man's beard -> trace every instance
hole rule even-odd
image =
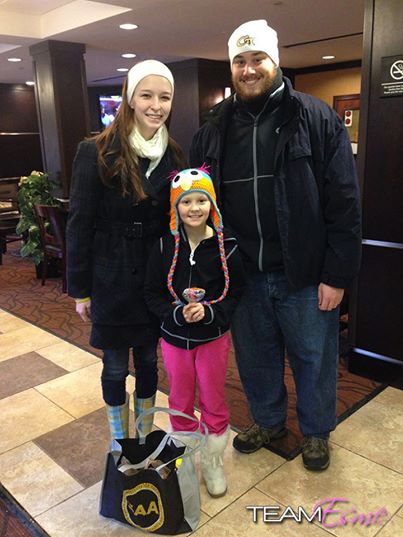
[[[258,88],[248,88],[244,83],[236,81],[232,75],[232,83],[237,95],[244,101],[252,101],[260,98],[268,92],[271,88],[273,83],[276,78],[277,74],[277,69],[274,73],[270,73],[266,72],[263,77],[258,80],[263,82],[261,83]]]

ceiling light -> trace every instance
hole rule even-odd
[[[126,72],[130,69],[126,68],[117,68],[117,71],[122,72]]]
[[[26,81],[25,84],[29,86],[31,86],[35,85],[34,81]]]
[[[132,53],[125,53],[121,55],[124,58],[135,58],[136,56],[136,54]]]
[[[321,57],[323,58],[321,59],[328,60],[335,59],[335,56],[333,55],[326,55]]]
[[[8,58],[8,61],[13,62],[19,62],[23,60],[20,58]]]
[[[128,23],[126,24],[121,24],[119,27],[122,29],[127,30],[131,30],[136,29],[139,27],[135,24]]]

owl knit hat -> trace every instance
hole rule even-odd
[[[170,228],[175,240],[175,247],[174,254],[168,275],[167,282],[168,289],[175,300],[175,303],[182,303],[173,288],[173,277],[178,258],[180,239],[179,231],[180,219],[178,211],[178,204],[181,198],[188,194],[195,192],[199,192],[205,194],[211,203],[210,216],[217,235],[220,255],[225,284],[224,283],[224,290],[218,299],[200,302],[205,305],[213,304],[219,302],[224,299],[228,291],[229,285],[229,276],[224,246],[223,225],[221,215],[217,205],[215,192],[213,183],[205,167],[184,169],[180,172],[175,171],[171,175],[172,181],[170,195]]]

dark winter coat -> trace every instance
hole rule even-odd
[[[183,314],[183,307],[186,301],[179,305],[174,304],[174,300],[167,287],[167,278],[174,253],[174,239],[171,234],[164,236],[154,245],[148,263],[145,290],[146,301],[150,310],[158,316],[161,321],[161,335],[164,340],[178,347],[190,349],[218,338],[228,331],[232,314],[245,286],[245,280],[243,266],[236,239],[225,232],[224,237],[224,244],[229,274],[230,284],[226,297],[218,303],[204,306],[205,316],[202,321],[195,323],[186,323]],[[203,300],[210,301],[220,297],[224,288],[224,278],[218,245],[218,240],[216,235],[199,243],[190,262],[191,249],[185,232],[181,226],[180,231],[180,245],[177,263],[174,274],[173,287],[177,295],[181,300],[184,289],[191,287],[197,287],[205,289],[206,293]]]
[[[282,104],[283,110],[283,121],[273,134],[277,139],[274,157],[274,204],[280,238],[283,261],[287,278],[293,289],[321,283],[344,289],[358,273],[361,250],[361,224],[359,192],[354,161],[349,138],[341,120],[329,106],[311,96],[295,91],[286,78]],[[190,163],[193,167],[208,164],[218,197],[221,202],[223,180],[221,172],[226,126],[233,109],[233,96],[210,110],[206,122],[195,136],[190,151]],[[255,226],[256,241],[262,240],[260,215],[267,209],[263,199],[257,195],[260,177],[252,177],[250,189],[242,180],[224,186],[232,189],[231,198],[239,201],[231,204],[231,223],[235,219],[239,224],[236,235],[242,252],[242,225]],[[244,219],[246,203],[255,218],[245,224]],[[259,271],[259,260],[255,258],[246,261]],[[227,216],[223,210],[224,221]]]
[[[132,196],[123,197],[119,191],[105,186],[101,181],[98,173],[97,152],[94,139],[79,144],[73,167],[69,217],[67,230],[68,280],[68,294],[75,298],[91,297],[91,314],[93,325],[108,326],[124,326],[133,331],[133,327],[146,325],[157,320],[149,313],[144,300],[144,283],[146,263],[151,246],[168,228],[168,222],[170,181],[167,177],[174,167],[169,148],[148,180],[143,177],[143,186],[149,198],[139,203],[134,203]],[[142,158],[141,167],[146,170],[149,161]],[[122,343],[117,336],[115,344],[119,347]]]

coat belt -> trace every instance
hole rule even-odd
[[[139,239],[153,235],[158,237],[159,229],[155,226],[147,223],[132,221],[134,222],[112,222],[107,220],[97,219],[95,225],[95,229],[101,231],[112,234],[120,234],[129,240],[134,239]]]

